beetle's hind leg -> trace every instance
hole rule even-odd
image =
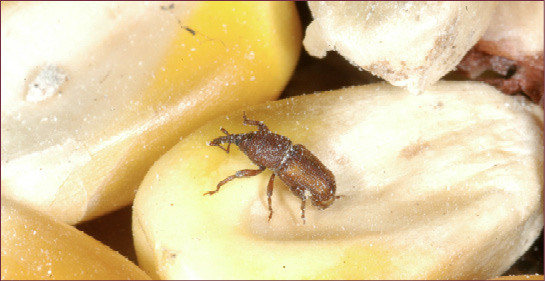
[[[216,190],[206,192],[202,195],[212,195],[219,191],[219,190],[223,185],[232,180],[236,178],[247,177],[255,176],[259,174],[265,170],[266,168],[265,166],[261,166],[259,169],[255,170],[251,169],[247,169],[238,171],[233,175],[226,178],[220,182],[218,184]]]
[[[270,221],[273,213],[271,201],[271,197],[273,192],[273,188],[275,176],[274,172],[270,178],[267,189],[267,195],[269,213],[269,217],[268,219],[270,223]]]
[[[270,131],[266,125],[261,121],[251,120],[247,118],[245,112],[243,112],[243,116],[244,122],[243,120],[243,125],[251,125],[258,126],[260,132],[261,131]]]
[[[306,196],[303,196],[302,202],[301,205],[301,217],[303,221],[303,224],[307,223],[306,222],[305,212],[306,202]]]

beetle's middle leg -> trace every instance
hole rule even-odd
[[[206,192],[202,195],[212,195],[217,192],[218,192],[222,185],[223,185],[232,180],[236,178],[247,177],[249,177],[257,175],[264,171],[266,168],[265,166],[261,166],[260,168],[256,170],[250,169],[241,170],[236,172],[235,174],[228,177],[218,183],[216,190]]]
[[[244,121],[243,124],[246,125],[251,125],[258,126],[260,132],[261,131],[270,131],[266,125],[261,121],[251,120],[247,118],[245,112],[243,112],[243,117]]]

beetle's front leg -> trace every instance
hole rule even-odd
[[[264,121],[259,121],[247,119],[245,112],[243,112],[243,118],[244,120],[243,125],[251,125],[258,126],[260,132],[261,131],[270,131],[267,126],[262,122]]]
[[[236,178],[247,177],[249,177],[257,175],[264,171],[266,167],[262,165],[259,169],[255,170],[251,169],[247,169],[238,171],[233,175],[226,178],[220,182],[218,184],[216,190],[206,192],[202,195],[212,195],[219,191],[222,185]]]

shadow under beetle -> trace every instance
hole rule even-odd
[[[324,209],[330,206],[340,196],[335,196],[336,185],[333,173],[322,164],[319,159],[315,156],[304,146],[300,144],[294,144],[286,137],[278,134],[272,133],[262,121],[249,120],[244,111],[243,116],[243,124],[257,126],[259,130],[247,133],[237,134],[231,134],[222,127],[221,131],[227,135],[216,138],[209,143],[210,146],[218,146],[229,154],[231,143],[236,145],[260,169],[247,169],[241,170],[219,182],[215,190],[207,192],[202,195],[213,195],[226,183],[236,178],[256,176],[268,168],[273,172],[268,183],[267,191],[269,215],[269,222],[272,217],[273,212],[271,204],[275,175],[279,177],[289,188],[294,194],[302,200],[301,207],[301,217],[305,224],[305,207],[306,199],[310,198],[312,204],[320,209]],[[226,149],[220,144],[228,143]]]

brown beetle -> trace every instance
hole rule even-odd
[[[229,153],[230,145],[234,143],[260,169],[249,169],[241,170],[218,183],[216,190],[207,192],[203,195],[211,195],[219,191],[220,187],[233,179],[258,175],[267,168],[274,171],[268,183],[267,191],[269,213],[269,222],[272,216],[271,198],[275,176],[279,177],[290,189],[296,196],[302,199],[301,207],[303,223],[305,223],[305,205],[307,197],[310,197],[312,204],[320,209],[324,209],[330,206],[338,196],[335,196],[336,185],[333,173],[322,164],[319,159],[301,144],[294,145],[287,137],[273,133],[268,128],[262,121],[249,120],[243,112],[244,125],[256,125],[259,130],[248,133],[238,134],[231,134],[222,127],[221,131],[227,135],[219,137],[210,142],[209,146],[217,146]],[[220,145],[228,142],[227,149]]]

